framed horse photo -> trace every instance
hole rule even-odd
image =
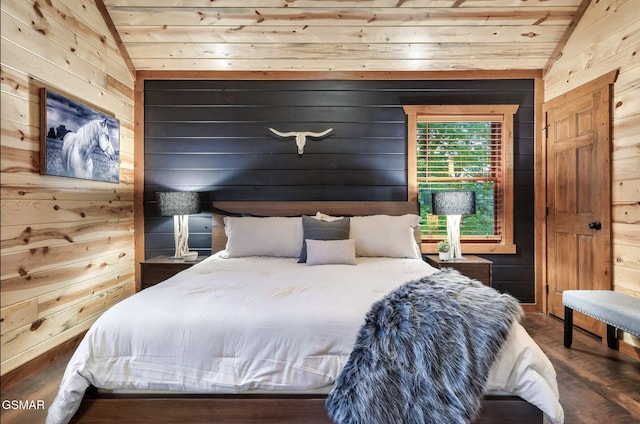
[[[116,118],[93,108],[45,88],[40,88],[41,112],[41,141],[40,152],[41,174],[46,175],[60,176],[115,183],[119,183],[120,160],[119,149],[120,145],[119,122]]]

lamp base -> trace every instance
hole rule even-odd
[[[186,262],[194,262],[197,260],[198,256],[198,252],[196,251],[190,251],[188,252],[182,256],[182,259]]]
[[[452,258],[450,257],[447,259],[442,260],[442,262],[462,262],[467,260],[467,258],[461,256],[458,258]]]
[[[450,246],[449,255],[449,260],[456,260],[463,259],[461,252],[460,237],[460,227],[461,215],[447,215],[447,232],[448,242]]]
[[[174,230],[175,252],[174,256],[171,258],[182,258],[189,253],[188,241],[189,233],[189,228],[188,224],[189,216],[187,215],[174,215]]]

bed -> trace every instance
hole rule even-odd
[[[58,394],[48,413],[47,424],[124,422],[133,423],[184,422],[256,423],[330,423],[324,404],[350,355],[356,335],[371,304],[401,284],[438,272],[420,259],[416,218],[418,204],[410,202],[215,202],[212,226],[212,247],[218,253],[169,279],[120,302],[104,314],[88,332],[69,363]],[[521,423],[564,422],[552,364],[519,324],[515,323],[490,372],[477,423]],[[349,236],[339,236],[346,230],[337,217],[352,216]],[[301,250],[306,250],[306,262],[300,262]]]

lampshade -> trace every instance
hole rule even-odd
[[[437,215],[467,215],[476,213],[476,203],[475,192],[471,191],[464,192],[432,192],[432,214]]]
[[[194,214],[199,212],[199,196],[197,192],[175,192],[157,192],[156,194],[158,209],[161,216],[169,216]]]

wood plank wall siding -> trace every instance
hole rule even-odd
[[[1,163],[1,251],[1,371],[3,375],[81,333],[108,307],[133,293],[135,280],[134,251],[133,171],[134,167],[134,77],[121,53],[100,11],[93,2],[12,0],[2,2],[1,19]],[[120,184],[112,184],[60,177],[41,176],[39,158],[39,104],[38,89],[41,85],[113,113],[120,122]]]
[[[234,81],[212,80],[146,80],[144,91],[144,166],[145,256],[171,255],[174,247],[172,218],[157,217],[155,192],[166,190],[190,190],[203,192],[202,207],[206,208],[212,200],[407,200],[407,130],[403,104],[518,104],[519,108],[515,118],[515,176],[515,240],[518,252],[514,255],[485,255],[494,262],[494,287],[513,294],[525,303],[535,303],[534,253],[534,79],[503,79],[499,80],[425,80],[421,81],[375,80],[264,80]],[[210,254],[210,213],[190,217],[190,248],[205,255]],[[280,140],[269,133],[268,126],[284,131],[320,131],[333,127],[332,135],[318,141],[308,140],[303,155],[298,156],[294,140]]]
[[[612,162],[612,228],[613,250],[613,284],[615,290],[640,297],[640,3],[636,0],[619,2],[614,4],[608,1],[591,3],[565,47],[562,55],[545,76],[545,100],[550,100],[615,69],[619,69],[619,74],[613,88]],[[624,340],[640,349],[640,341],[624,334]]]

